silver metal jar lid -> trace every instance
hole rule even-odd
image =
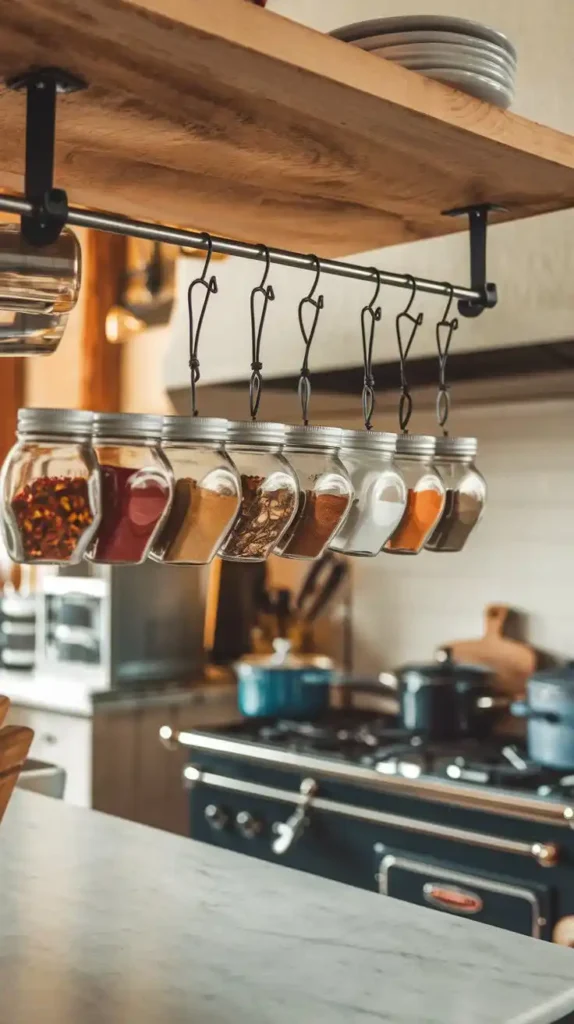
[[[222,418],[182,416],[167,416],[163,418],[162,433],[162,441],[179,441],[190,442],[199,441],[222,443],[226,440],[228,432],[228,421]]]
[[[123,438],[136,440],[147,439],[154,441],[161,439],[162,416],[147,414],[115,413],[94,413],[93,438]]]
[[[94,415],[91,411],[72,409],[44,408],[22,408],[18,410],[17,421],[17,435],[36,436],[48,435],[65,437],[74,436],[84,439],[91,437]]]
[[[302,448],[314,450],[335,450],[339,448],[341,439],[342,430],[339,428],[323,426],[312,426],[296,425],[285,427],[285,446],[289,449],[297,449]]]
[[[227,440],[228,447],[237,444],[270,446],[275,447],[284,445],[286,427],[282,424],[271,422],[247,421],[230,421],[228,425]]]
[[[436,446],[436,437],[428,435],[402,434],[397,436],[396,447],[396,452],[397,456],[429,457],[434,455]]]
[[[435,454],[437,458],[472,458],[476,456],[478,447],[477,439],[473,437],[449,437],[437,437]]]
[[[390,432],[386,432],[362,430],[347,430],[341,430],[341,449],[366,450],[391,454],[395,453],[397,442],[397,435]]]

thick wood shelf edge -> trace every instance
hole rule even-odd
[[[574,140],[505,112],[240,0],[52,0],[49,6],[39,0],[0,0],[0,74],[5,77],[33,64],[59,64],[89,79],[87,91],[61,99],[58,113],[57,184],[68,189],[71,201],[133,216],[207,229],[215,233],[334,257],[463,229],[465,222],[442,217],[443,209],[488,200],[508,207],[502,221],[574,206]],[[0,125],[4,141],[0,157],[0,184],[14,191],[22,188],[24,98],[5,90],[0,93]]]

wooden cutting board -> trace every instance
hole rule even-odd
[[[26,727],[12,726],[6,726],[0,729],[0,822],[29,750],[34,735],[32,730]],[[0,727],[8,711],[10,703],[6,697],[0,696]]]
[[[503,635],[511,608],[503,605],[488,605],[485,611],[485,631],[483,637],[473,640],[455,641],[443,646],[450,651],[453,661],[483,665],[491,669],[495,676],[495,685],[499,693],[512,697],[523,693],[527,679],[535,671],[537,662],[536,651],[528,644]]]

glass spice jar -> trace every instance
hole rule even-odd
[[[270,555],[293,520],[297,507],[299,492],[296,475],[281,453],[285,437],[285,426],[277,423],[235,421],[229,423],[226,447],[240,475],[242,496],[240,510],[231,531],[218,552],[226,561],[257,562],[263,561]]]
[[[98,413],[94,415],[93,445],[100,469],[102,492],[102,517],[94,539],[86,555],[90,561],[106,564],[131,564],[144,562],[169,512],[173,494],[173,479],[169,464],[159,449],[163,417],[144,414]]]
[[[333,427],[311,426],[292,426],[286,428],[284,454],[297,476],[299,488],[299,497],[296,515],[291,525],[275,548],[275,553],[284,557],[310,560],[319,558],[344,522],[349,510],[353,496],[353,489],[348,473],[336,454],[341,438],[341,430]]]
[[[360,430],[343,430],[339,456],[349,475],[354,488],[355,495],[349,514],[329,546],[332,550],[355,556],[376,556],[402,519],[407,504],[407,487],[401,473],[394,462],[397,440],[397,434],[383,432]]]
[[[403,434],[397,436],[395,463],[405,482],[407,489],[407,501],[404,513],[400,523],[383,546],[383,552],[397,554],[418,554],[437,523],[442,513],[445,501],[445,490],[441,477],[433,465],[436,438],[431,436]]]
[[[1,477],[2,511],[1,520],[3,537],[8,552],[13,561],[25,563],[74,564],[80,561],[94,535],[100,521],[101,509],[100,480],[97,462],[91,446],[93,413],[81,410],[26,408],[18,410],[17,441],[4,462]]]
[[[481,519],[485,506],[487,490],[485,480],[474,464],[474,459],[477,452],[477,439],[469,437],[445,437],[437,439],[434,463],[440,474],[446,489],[446,497],[444,509],[438,523],[425,545],[426,550],[438,552],[458,552],[463,549],[470,534]]]
[[[212,560],[232,526],[240,505],[241,483],[238,472],[223,447],[228,433],[226,419],[192,417],[164,417],[161,448],[170,465],[174,478],[174,495],[171,510],[159,535],[154,542],[150,555],[153,560],[174,564],[207,564]]]

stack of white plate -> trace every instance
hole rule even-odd
[[[431,78],[436,79],[505,109],[509,107],[514,97],[517,52],[510,40],[500,32],[473,21],[448,16],[423,15],[393,17],[355,23],[332,31],[333,36]]]

